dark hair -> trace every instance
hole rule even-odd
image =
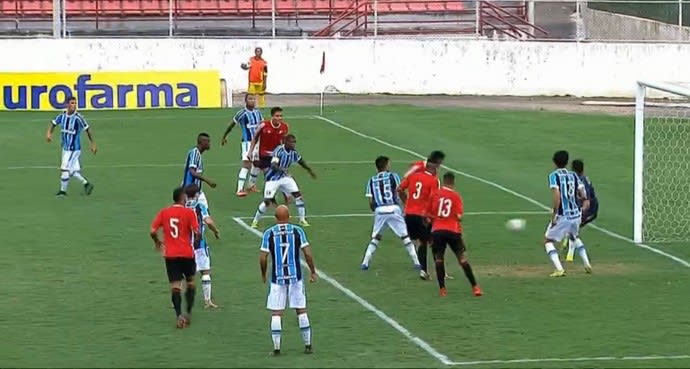
[[[583,172],[584,170],[584,164],[582,160],[581,159],[577,159],[572,161],[572,170],[577,173],[579,174]]]
[[[559,168],[564,168],[567,166],[569,158],[569,154],[566,150],[561,150],[554,153],[553,157],[553,161],[555,165]]]
[[[185,194],[185,191],[183,187],[178,187],[174,189],[173,194],[173,201],[176,203],[180,202],[180,201]]]
[[[427,161],[434,164],[438,164],[445,159],[445,154],[441,151],[432,151],[430,155],[428,156]]]
[[[75,98],[77,97],[72,96],[71,96],[66,100],[69,102],[78,100]]]
[[[293,134],[288,134],[284,137],[284,141],[291,140],[296,140],[296,136]]]
[[[245,104],[247,101],[248,97],[252,95],[252,94],[249,93],[245,93],[244,98]]]
[[[185,194],[189,197],[194,197],[199,192],[199,188],[197,184],[191,184],[185,187],[184,188]]]
[[[202,138],[205,138],[210,139],[210,137],[208,133],[202,132],[203,133],[199,133],[197,137],[197,142],[200,142]]]
[[[273,107],[270,111],[271,116],[275,115],[276,114],[274,113],[281,112],[284,110],[280,107]]]
[[[384,170],[390,160],[388,157],[384,156],[380,156],[376,158],[375,162],[376,168],[380,171]]]
[[[446,183],[454,183],[455,181],[455,176],[454,174],[450,172],[446,172],[443,176],[443,182]]]

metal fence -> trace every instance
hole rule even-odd
[[[0,5],[0,36],[11,37],[44,35],[58,38],[75,37],[241,37],[263,38],[310,37],[335,38],[360,37],[463,37],[493,39],[592,41],[631,41],[690,42],[690,0],[513,1],[495,0],[194,0],[1,0]]]

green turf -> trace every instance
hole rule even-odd
[[[82,195],[81,186],[72,181],[67,199],[54,199],[59,181],[57,167],[59,146],[42,139],[51,113],[0,113],[0,147],[5,165],[1,170],[6,195],[0,225],[5,240],[0,266],[6,277],[0,289],[0,321],[6,336],[0,348],[0,367],[28,366],[265,367],[440,367],[444,365],[377,316],[323,280],[307,287],[316,354],[304,357],[295,317],[291,312],[284,323],[284,357],[270,358],[269,316],[264,309],[266,288],[259,279],[257,236],[236,224],[231,218],[252,216],[260,198],[256,195],[239,200],[234,195],[238,158],[238,132],[233,132],[229,148],[217,145],[231,112],[224,110],[196,111],[86,112],[100,147],[97,157],[83,152],[84,173],[97,186],[91,198]],[[419,281],[402,247],[388,233],[366,274],[357,268],[372,227],[370,217],[312,218],[309,234],[319,268],[453,361],[676,355],[689,355],[688,267],[590,228],[581,233],[593,260],[595,275],[584,275],[577,258],[565,279],[549,279],[550,266],[541,244],[546,215],[525,215],[529,228],[520,234],[506,231],[503,224],[514,215],[468,215],[464,223],[470,259],[486,296],[474,298],[459,268],[450,262],[449,297],[438,299],[435,283]],[[490,180],[545,204],[550,199],[546,179],[553,150],[564,148],[584,159],[601,201],[598,225],[625,236],[631,235],[632,183],[632,118],[548,113],[415,108],[402,106],[339,107],[327,117],[363,133],[423,154],[437,148],[447,152],[447,166]],[[176,331],[163,266],[147,234],[151,218],[169,202],[171,189],[180,182],[184,157],[200,130],[211,133],[214,147],[204,155],[207,175],[220,183],[216,190],[206,189],[211,211],[222,231],[222,241],[213,241],[214,297],[223,308],[215,312],[197,309],[192,327]],[[415,157],[315,119],[304,118],[314,110],[293,108],[285,112],[292,131],[298,135],[298,146],[307,162],[372,161],[379,153],[393,157],[395,170],[402,172]],[[374,171],[372,163],[313,164],[319,178],[314,181],[298,168],[292,170],[304,193],[310,215],[368,213],[363,184]],[[460,176],[458,182],[468,212],[541,211],[538,206],[481,182]],[[533,367],[688,367],[690,359],[505,363],[485,365]],[[652,245],[688,261],[690,253],[686,243]]]

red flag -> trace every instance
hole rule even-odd
[[[325,50],[322,55],[322,60],[320,70],[320,74],[323,74],[325,71],[325,65],[326,63]]]

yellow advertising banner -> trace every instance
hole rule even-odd
[[[193,70],[189,71],[110,72],[77,73],[73,72],[0,73],[0,111],[16,110],[47,111],[64,109],[68,98],[73,96],[77,99],[78,109],[139,109],[162,108],[216,108],[221,106],[220,91],[220,75],[218,71],[209,71]]]

